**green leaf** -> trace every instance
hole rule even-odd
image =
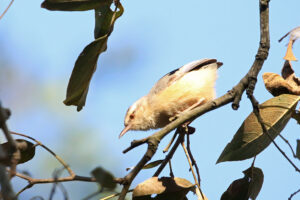
[[[156,160],[158,161],[154,161],[144,166],[142,169],[148,169],[153,168],[157,166],[163,162],[163,160]],[[126,171],[132,170],[135,166],[127,168],[126,167]]]
[[[259,168],[253,167],[251,167],[249,168],[243,172],[245,175],[250,181],[248,192],[249,197],[253,200],[255,200],[259,193],[262,187],[264,179],[264,175],[262,170]]]
[[[64,101],[64,105],[73,105],[77,106],[77,111],[81,110],[85,104],[90,82],[94,73],[96,69],[99,55],[107,49],[107,41],[110,34],[113,28],[114,23],[118,16],[119,18],[123,12],[123,8],[121,4],[119,4],[119,12],[113,12],[110,10],[110,6],[105,6],[101,7],[102,11],[100,16],[97,16],[102,20],[96,18],[96,21],[101,24],[95,27],[95,35],[99,37],[87,46],[86,46],[77,59],[70,78],[68,85],[66,98]]]
[[[110,9],[110,5],[105,5],[95,9],[95,24],[94,35],[95,39],[96,39],[103,36],[107,34],[109,35],[113,30],[113,26],[111,29],[111,24],[113,24],[115,20],[121,16],[123,14],[124,10],[123,6],[120,3],[119,5],[119,9],[116,13]],[[115,17],[114,15],[115,13]]]
[[[238,179],[232,182],[225,192],[222,194],[221,199],[222,200],[247,200],[249,199],[248,190],[250,184],[248,179],[244,177],[245,178]]]
[[[186,198],[186,194],[190,191],[194,189],[195,185],[193,184],[187,180],[182,178],[164,177],[160,178],[156,177],[153,177],[137,185],[135,189],[133,191],[133,200],[148,200],[152,199],[159,200],[181,200]],[[153,198],[150,196],[154,194],[158,194]]]
[[[300,141],[298,138],[297,142],[296,153],[296,158],[300,159]]]
[[[261,126],[256,117],[254,113],[251,113],[246,119],[238,130],[230,143],[228,143],[216,163],[227,161],[231,161],[244,160],[255,156],[264,150],[271,142],[268,136],[263,133]],[[284,94],[279,96],[272,98],[260,105],[260,114],[270,135],[273,139],[281,132],[291,117],[300,98],[299,96],[287,94]]]
[[[96,180],[101,186],[105,188],[114,189],[116,186],[116,182],[114,182],[114,176],[109,172],[100,167],[96,167],[91,173],[96,179]]]
[[[8,155],[7,159],[0,161],[0,163],[1,163],[8,166],[9,165],[11,164],[11,158],[15,156],[20,152],[20,160],[19,158],[18,164],[21,164],[26,162],[30,160],[34,157],[35,153],[35,145],[32,143],[28,141],[21,139],[16,139],[17,149],[20,150],[16,152],[12,152],[10,148],[10,144],[8,142],[1,144],[2,147],[4,152]],[[19,157],[18,154],[17,156]]]
[[[49,10],[69,11],[84,11],[98,8],[102,6],[108,4],[109,6],[112,2],[112,0],[45,0],[41,5],[42,8],[45,8]]]
[[[165,160],[157,160],[155,161],[154,161],[150,163],[149,163],[142,168],[144,169],[148,169],[153,168],[157,166],[163,162]]]
[[[244,176],[244,177],[240,179],[234,180],[231,184],[227,189],[221,196],[221,200],[247,200],[250,198],[253,200],[255,200],[259,193],[263,184],[264,176],[262,170],[259,168],[253,167],[251,167],[244,171],[243,170]]]

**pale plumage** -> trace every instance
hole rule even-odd
[[[161,128],[170,123],[170,119],[180,115],[181,112],[188,110],[201,105],[215,98],[215,91],[214,87],[217,76],[217,69],[223,64],[214,59],[201,59],[187,64],[165,75],[157,82],[146,96],[144,96],[135,102],[127,111],[124,122],[125,126],[119,137],[120,137],[130,130],[145,130]]]

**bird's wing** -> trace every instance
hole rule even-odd
[[[223,64],[216,61],[218,60],[214,59],[200,59],[202,60],[197,60],[189,63],[181,67],[170,72],[157,81],[157,82],[152,88],[149,93],[149,95],[157,94],[158,93],[178,80],[182,77],[187,73],[194,70],[197,70],[205,66],[213,63],[217,63],[218,65],[218,67],[222,65]]]

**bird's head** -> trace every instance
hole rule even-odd
[[[150,128],[150,116],[149,118],[148,113],[146,97],[142,97],[142,98],[138,100],[128,108],[127,113],[126,112],[124,123],[125,127],[122,131],[119,136],[119,138],[123,136],[124,134],[130,130],[149,130]]]

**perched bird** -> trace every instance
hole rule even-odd
[[[201,59],[189,63],[177,69],[170,72],[161,78],[153,87],[148,94],[142,97],[130,106],[126,114],[124,123],[125,127],[118,137],[121,137],[130,130],[145,130],[161,128],[167,125],[184,111],[191,110],[215,98],[215,83],[217,76],[217,69],[223,64],[215,59]]]

